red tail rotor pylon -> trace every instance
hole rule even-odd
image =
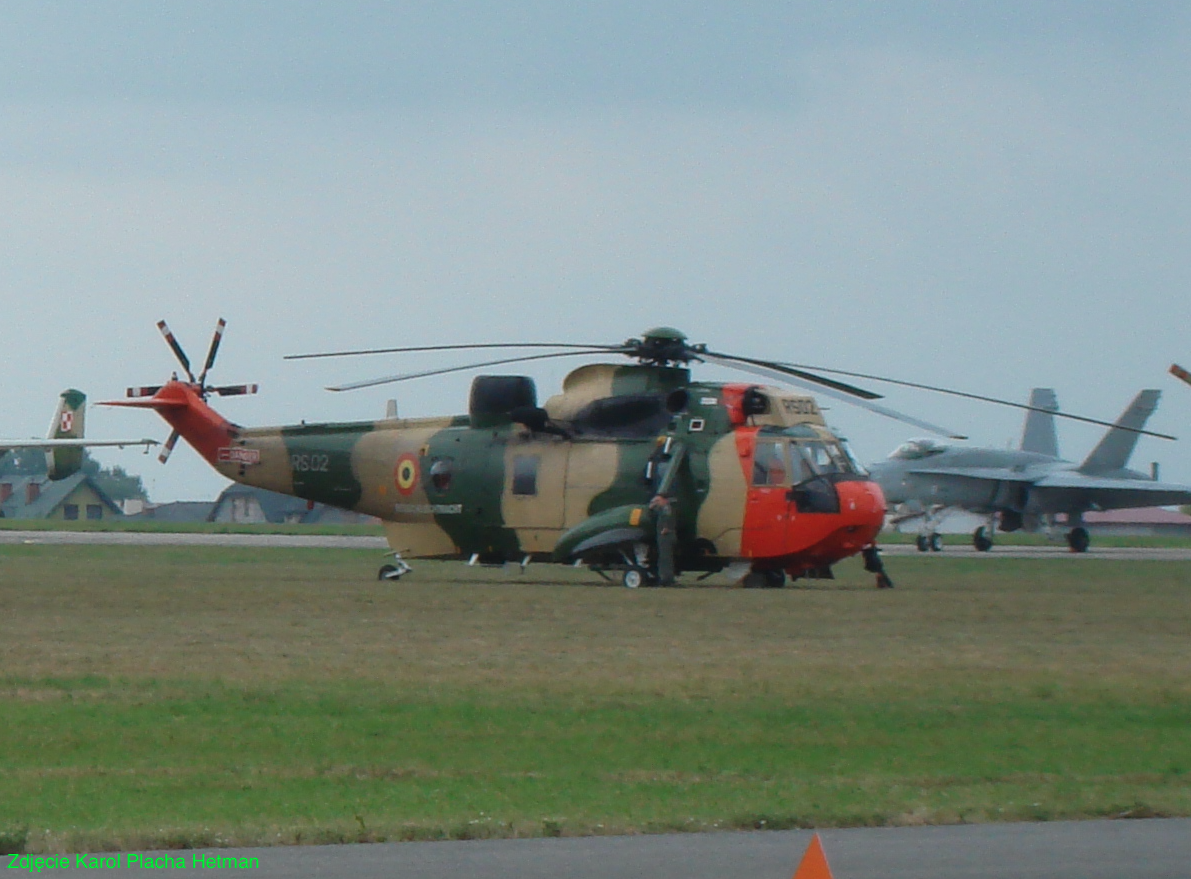
[[[155,409],[173,428],[158,457],[161,463],[166,463],[179,438],[185,438],[205,458],[214,461],[218,448],[236,429],[205,404],[210,393],[220,396],[238,396],[256,394],[259,388],[257,383],[218,386],[208,385],[206,379],[215,362],[227,322],[219,317],[201,373],[196,377],[192,371],[189,358],[164,320],[157,323],[159,330],[184,371],[185,381],[175,373],[165,385],[128,387],[125,400],[108,402],[103,404]]]

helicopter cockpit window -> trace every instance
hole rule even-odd
[[[840,442],[840,449],[850,466],[851,472],[862,475],[867,475],[868,472],[858,459],[848,443],[842,439]]]
[[[796,461],[802,472],[798,482],[824,475],[859,472],[858,468],[844,448],[833,442],[814,441],[795,443]]]
[[[914,460],[942,453],[949,448],[946,444],[930,438],[923,438],[909,440],[896,448],[890,455],[890,459],[909,460]]]
[[[753,468],[753,485],[760,486],[789,484],[788,471],[785,451],[786,443],[779,441],[758,440],[755,448]]]
[[[818,442],[810,442],[799,444],[805,456],[809,461],[816,473],[823,474],[833,472],[835,468],[834,462],[825,444]]]
[[[513,495],[537,495],[537,478],[540,460],[538,455],[516,455],[513,460],[512,491]]]

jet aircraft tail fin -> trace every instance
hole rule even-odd
[[[61,393],[56,411],[47,434],[47,439],[80,439],[84,437],[85,404],[86,400],[85,394],[75,389],[67,389]],[[47,474],[51,480],[63,479],[77,472],[82,465],[84,450],[76,446],[60,446],[45,450],[47,469]]]
[[[1154,389],[1147,389],[1139,392],[1130,404],[1079,467],[1079,471],[1087,474],[1112,472],[1126,468],[1140,435],[1137,431],[1143,428],[1151,415],[1156,410],[1161,391]]]
[[[1058,411],[1057,397],[1053,389],[1045,388],[1033,388],[1028,405],[1032,407],[1026,414],[1020,447],[1022,451],[1042,454],[1054,458],[1059,458],[1054,413]]]

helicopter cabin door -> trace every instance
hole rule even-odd
[[[520,547],[526,553],[544,553],[552,550],[563,528],[565,491],[569,445],[563,439],[552,437],[513,440],[505,447],[505,477],[502,498],[502,517],[504,527],[516,530]]]
[[[747,496],[742,537],[742,555],[748,558],[775,558],[786,554],[787,536],[790,524],[797,510],[791,496],[792,474],[789,443],[784,439],[757,435],[752,460],[751,478]]]

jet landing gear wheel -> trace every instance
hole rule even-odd
[[[942,536],[936,532],[928,534],[919,534],[916,539],[916,547],[919,552],[940,552],[942,549]]]
[[[980,552],[988,552],[994,545],[993,541],[987,532],[985,527],[982,526],[975,531],[973,535],[973,545],[976,550]]]
[[[1077,526],[1070,531],[1067,536],[1067,541],[1071,551],[1077,553],[1083,553],[1087,551],[1090,544],[1090,537],[1085,527]]]

